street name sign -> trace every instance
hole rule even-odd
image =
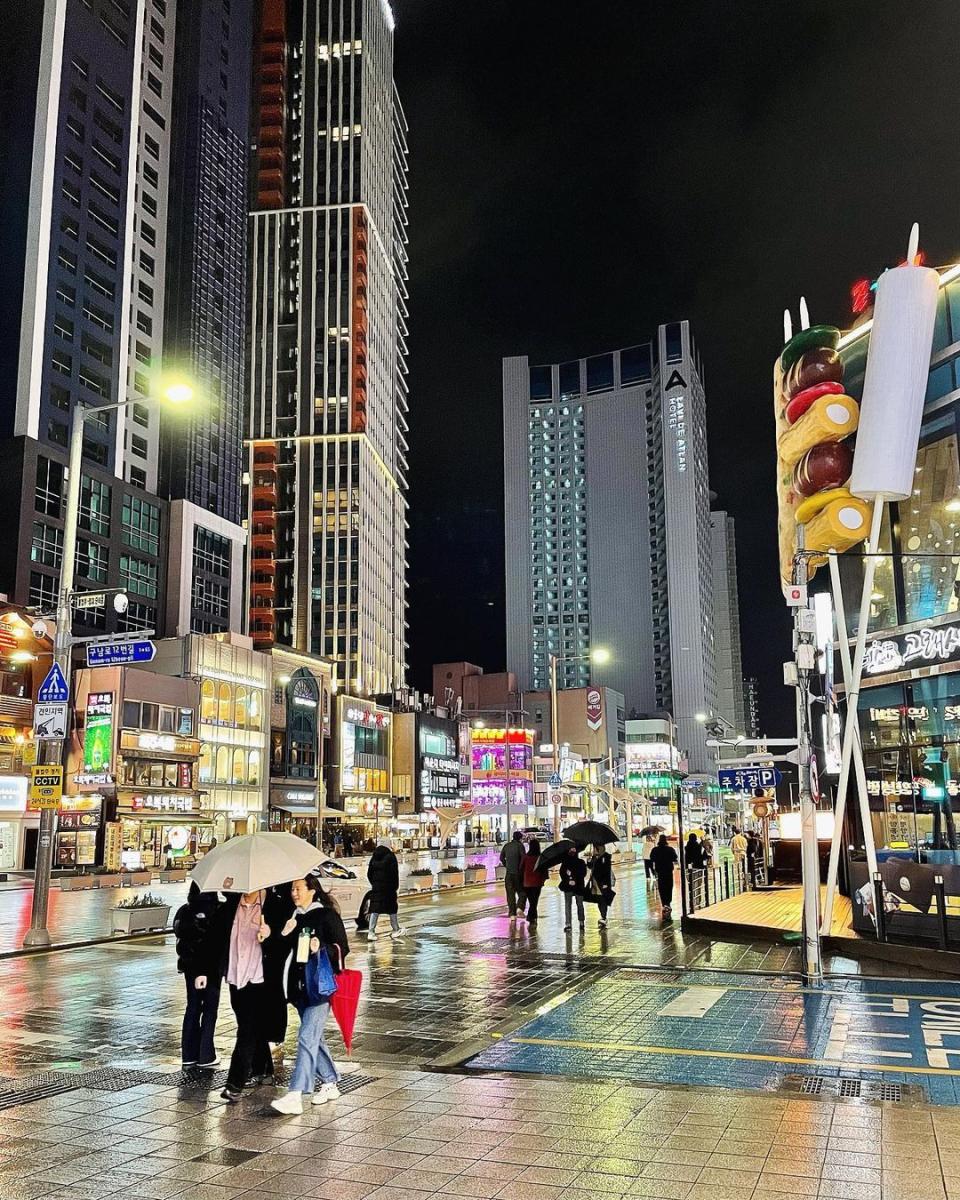
[[[155,656],[156,647],[153,641],[145,639],[121,642],[103,643],[88,643],[86,651],[87,665],[91,667],[100,666],[131,664],[151,662]]]
[[[28,806],[31,810],[58,809],[62,795],[63,779],[63,765],[43,765],[31,767],[31,777],[30,796]]]
[[[39,740],[62,740],[66,739],[68,705],[64,703],[36,703],[34,710],[34,723],[35,737]]]
[[[69,687],[60,667],[55,661],[43,681],[38,691],[38,702],[43,703],[51,703],[64,704],[69,700]]]
[[[72,601],[74,609],[81,610],[103,607],[106,602],[106,594],[103,592],[85,592],[74,595]]]
[[[782,780],[782,775],[780,771],[771,767],[756,767],[752,768],[721,769],[718,774],[721,788],[737,791],[749,791],[757,787],[766,788],[776,787]]]

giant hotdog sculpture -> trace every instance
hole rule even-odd
[[[797,526],[804,526],[804,549],[810,551],[846,550],[863,540],[868,533],[869,511],[867,504],[852,495],[847,486],[853,463],[853,451],[849,441],[859,424],[859,405],[843,391],[844,366],[836,348],[840,334],[835,327],[821,325],[808,327],[789,338],[774,367],[774,396],[777,444],[777,474],[780,572],[784,588],[791,582],[797,543]],[[810,559],[808,575],[824,560]]]

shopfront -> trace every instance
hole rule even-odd
[[[510,828],[521,828],[534,823],[534,773],[533,769],[534,731],[522,729],[482,728],[472,730],[472,761],[471,800],[474,807],[472,822],[475,838],[484,841],[503,841],[507,836],[507,795],[510,799]]]
[[[291,832],[316,844],[318,816],[326,800],[324,768],[328,760],[331,711],[331,666],[326,661],[275,647],[271,652],[273,672],[272,702],[270,711],[269,812],[269,829]]]
[[[392,713],[370,701],[342,695],[337,697],[337,716],[333,770],[331,774],[331,806],[342,811],[340,836],[353,846],[374,841],[388,828],[394,816],[392,793]],[[326,839],[331,831],[324,830]]]
[[[120,758],[117,777],[115,818],[121,825],[123,865],[153,867],[192,862],[210,844],[213,834],[213,814],[201,810],[200,793],[195,783],[200,747],[199,739],[179,734],[123,729],[120,738]],[[181,728],[192,728],[192,710],[177,713]],[[133,718],[129,700],[125,705],[125,719]]]
[[[39,812],[27,810],[28,779],[24,776],[0,776],[0,872],[28,869],[35,865],[37,836],[39,827]]]

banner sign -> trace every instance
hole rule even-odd
[[[599,730],[603,718],[602,695],[599,689],[591,687],[586,690],[586,719],[588,727],[594,731]]]
[[[868,642],[864,658],[864,674],[872,676],[960,661],[960,623],[934,625]]]

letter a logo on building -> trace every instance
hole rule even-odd
[[[687,388],[687,383],[678,370],[674,369],[663,389],[666,391],[676,387]]]

